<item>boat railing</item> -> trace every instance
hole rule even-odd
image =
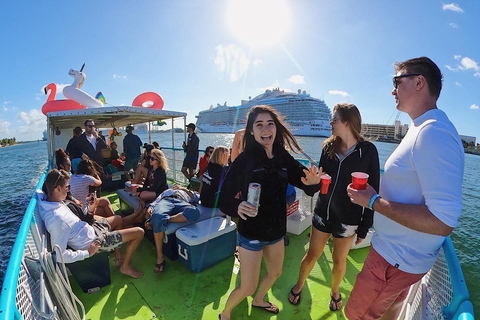
[[[40,312],[46,311],[36,309],[37,304],[43,305],[46,299],[46,293],[39,288],[37,283],[33,283],[31,276],[25,265],[25,257],[38,259],[39,255],[37,248],[39,239],[34,239],[31,229],[35,223],[34,213],[37,203],[37,198],[35,195],[35,190],[41,188],[46,178],[48,172],[49,166],[47,166],[41,176],[26,210],[15,241],[12,250],[10,258],[5,275],[0,298],[0,319],[38,319]],[[32,294],[32,289],[40,296],[44,296],[45,300],[41,301]]]

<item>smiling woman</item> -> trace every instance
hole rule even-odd
[[[287,30],[289,23],[288,7],[285,0],[233,0],[229,7],[227,15],[228,22],[235,35],[245,42],[252,46],[267,45],[271,44],[280,40]]]

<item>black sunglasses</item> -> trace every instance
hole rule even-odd
[[[392,80],[394,88],[397,89],[398,87],[399,82],[397,80],[401,78],[410,77],[419,76],[423,74],[402,74],[404,75],[394,76]]]
[[[150,157],[150,160],[153,161],[158,160],[154,157]]]

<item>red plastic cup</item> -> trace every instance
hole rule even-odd
[[[131,189],[132,187],[132,192],[135,193],[136,191],[136,189],[138,185],[137,184],[133,184],[132,182]]]
[[[352,188],[358,190],[365,190],[366,188],[367,183],[369,175],[365,173],[361,172],[354,172],[350,175],[352,175]]]
[[[328,193],[328,189],[331,182],[331,177],[327,174],[322,174],[320,178],[321,178],[321,182],[320,193],[322,194],[326,194]]]

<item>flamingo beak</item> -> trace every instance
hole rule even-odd
[[[82,72],[85,66],[85,63],[84,63],[81,68],[80,71],[81,72]]]

